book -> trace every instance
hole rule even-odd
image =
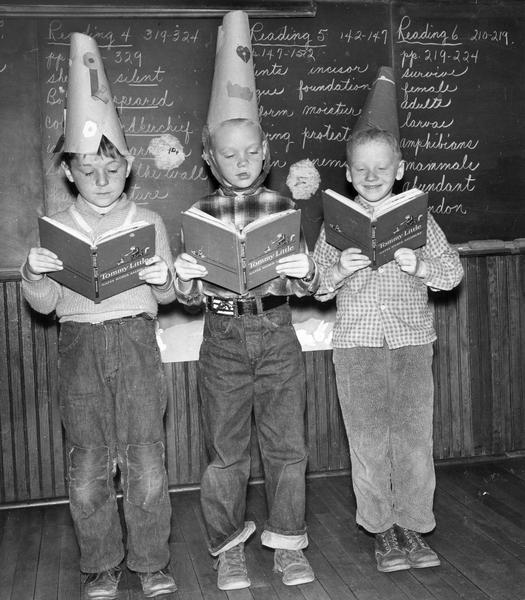
[[[358,247],[372,262],[372,268],[377,268],[392,260],[396,250],[402,247],[414,249],[421,247],[426,243],[428,208],[428,193],[415,188],[390,197],[388,202],[376,208],[372,215],[360,204],[330,189],[323,191],[323,204],[326,239],[328,243],[341,250],[351,247]]]
[[[242,294],[278,276],[274,268],[280,258],[299,252],[301,220],[301,210],[292,209],[264,216],[251,222],[240,231],[231,223],[226,223],[194,207],[182,212],[182,229],[186,252],[195,257],[200,264],[206,267],[208,274],[202,279],[240,294]]]
[[[144,267],[146,259],[155,255],[155,225],[144,221],[138,221],[124,227],[117,227],[102,234],[93,241],[87,235],[49,217],[39,217],[38,221],[41,246],[55,253],[63,263],[63,270],[46,273],[50,278],[97,303],[110,297],[144,283],[138,276],[138,272]]]

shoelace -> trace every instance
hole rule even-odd
[[[139,574],[141,579],[149,579],[162,578],[167,577],[167,575],[163,570],[159,570],[151,573],[141,573]]]
[[[400,550],[399,542],[393,528],[388,529],[385,533],[379,534],[380,540],[386,551],[395,550]]]
[[[117,581],[120,575],[120,567],[116,567],[105,571],[95,573],[87,574],[86,573],[84,581],[91,584],[98,582],[98,580],[105,576],[107,576],[113,583]]]
[[[221,566],[226,569],[229,575],[244,574],[246,570],[245,561],[245,556],[243,550],[243,545],[240,544],[224,552],[219,559]]]
[[[288,550],[284,549],[279,551],[279,559],[282,564],[282,569],[292,564],[303,565],[308,564],[306,559],[301,551],[293,550]]]
[[[406,539],[407,539],[409,552],[415,550],[419,548],[430,548],[422,538],[419,533],[414,531],[403,528],[403,532]]]

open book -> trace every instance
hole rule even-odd
[[[360,248],[372,261],[372,267],[376,268],[392,260],[396,250],[402,247],[415,249],[426,244],[428,205],[428,194],[415,187],[390,198],[383,204],[375,209],[372,216],[358,203],[330,189],[323,191],[323,201],[326,241],[341,250],[351,247]]]
[[[49,277],[67,287],[97,303],[112,296],[144,283],[138,276],[138,272],[144,267],[146,259],[155,255],[155,225],[144,221],[137,221],[128,226],[115,228],[106,232],[93,241],[85,234],[48,217],[39,217],[40,246],[55,253],[63,263],[63,270],[48,273]]]
[[[208,274],[202,279],[241,294],[268,281],[277,277],[275,266],[279,258],[299,252],[301,217],[300,210],[292,209],[264,216],[250,223],[239,232],[233,223],[226,223],[194,207],[182,213],[182,225],[185,248],[186,252],[195,257],[199,263],[206,267]]]

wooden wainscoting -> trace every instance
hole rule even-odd
[[[525,255],[463,257],[465,278],[457,291],[433,294],[438,340],[435,346],[435,402],[434,439],[436,460],[494,455],[525,450]],[[34,313],[22,299],[19,280],[0,282],[3,322],[0,330],[0,504],[62,498],[66,496],[64,447],[57,402],[57,328],[54,320]],[[205,459],[200,424],[195,362],[165,364],[169,393],[169,402],[166,419],[168,473],[171,486],[197,486]],[[340,416],[330,351],[304,352],[307,380],[307,405],[306,424],[310,451],[309,472],[314,473],[349,469],[347,441]],[[252,475],[257,478],[263,474],[254,438]]]

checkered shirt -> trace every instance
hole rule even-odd
[[[254,194],[225,195],[219,188],[215,193],[205,197],[194,204],[195,207],[225,222],[230,222],[240,229],[260,217],[297,207],[292,200],[273,191],[260,187]],[[249,297],[272,295],[282,296],[290,295],[303,296],[312,294],[318,282],[317,275],[310,283],[296,278],[278,277],[251,290]],[[183,292],[179,281],[174,282],[178,299],[187,304],[198,304],[203,301],[203,296],[210,296],[226,298],[235,298],[240,296],[233,292],[205,281],[195,280],[190,290]],[[301,243],[301,252],[307,252],[303,237]]]
[[[313,255],[320,272],[320,285],[315,295],[318,300],[325,301],[336,296],[337,311],[333,334],[333,348],[370,347],[381,347],[386,339],[389,348],[430,343],[436,339],[432,310],[428,303],[428,288],[435,290],[450,290],[461,281],[463,271],[457,250],[449,245],[444,234],[430,214],[428,220],[427,244],[414,252],[428,265],[428,276],[424,279],[403,272],[394,260],[375,270],[369,267],[356,272],[337,284],[334,283],[334,269],[342,252],[326,242],[324,227],[321,231]]]

